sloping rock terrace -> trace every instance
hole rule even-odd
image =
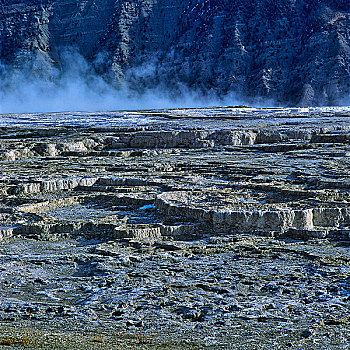
[[[241,335],[232,331],[232,324],[241,327],[244,319],[252,333],[261,321],[285,342],[298,345],[305,337],[323,342],[331,341],[322,332],[320,322],[341,322],[348,331],[349,299],[350,258],[348,248],[350,238],[349,115],[347,110],[262,111],[228,108],[203,110],[149,111],[86,115],[92,126],[68,124],[79,115],[61,114],[41,120],[34,115],[5,117],[29,122],[13,127],[3,119],[0,137],[1,181],[0,193],[1,285],[0,317],[3,322],[17,322],[26,317],[29,306],[34,326],[68,329],[101,329],[108,333],[109,327],[154,330],[160,342],[168,342],[171,332],[178,332],[180,341],[186,339],[196,344],[209,336],[223,346]],[[291,325],[299,320],[292,331],[283,333],[275,324]],[[337,338],[338,345],[348,341],[344,330]],[[270,338],[266,333],[260,342],[267,345]],[[159,333],[161,329],[169,329],[169,336]],[[241,349],[247,344],[241,339]]]

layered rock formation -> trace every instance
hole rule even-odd
[[[267,109],[227,108],[101,113],[9,114],[0,118],[0,345],[16,345],[36,349],[190,349],[230,349],[234,343],[240,349],[306,348],[348,348],[350,331],[350,189],[349,108],[297,109]]]
[[[123,0],[83,1],[75,0],[17,1],[3,0],[0,10],[0,56],[2,62],[17,67],[29,60],[35,73],[49,76],[50,67],[62,65],[62,48],[74,47],[94,66],[95,71],[115,86],[127,85],[134,91],[142,92],[149,88],[161,87],[176,96],[186,88],[221,96],[232,93],[246,101],[271,100],[275,103],[299,105],[347,103],[350,91],[349,4],[347,0],[299,0],[295,1],[281,0],[193,1],[140,0],[136,1]]]
[[[0,145],[0,160],[6,164],[2,177],[3,219],[2,236],[24,235],[78,234],[114,238],[134,238],[152,240],[173,236],[187,238],[208,233],[253,233],[271,236],[311,237],[349,239],[350,214],[348,189],[350,185],[346,168],[349,139],[348,109],[334,115],[326,110],[266,110],[219,108],[163,111],[123,112],[106,115],[102,113],[85,117],[100,126],[74,126],[74,114],[57,114],[50,117],[19,115],[10,116],[20,122],[21,116],[30,123],[31,127],[9,127],[11,121],[4,121]],[[103,127],[102,121],[105,117],[108,126]],[[128,125],[122,126],[123,117],[127,120]],[[129,125],[132,114],[135,125]],[[39,123],[35,128],[31,118]],[[76,162],[72,169],[71,161]]]

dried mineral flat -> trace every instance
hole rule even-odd
[[[212,108],[82,113],[0,115],[0,264],[0,323],[3,334],[0,344],[53,349],[129,348],[218,349],[275,349],[279,348],[310,349],[345,349],[350,340],[350,107],[271,109],[216,107]]]

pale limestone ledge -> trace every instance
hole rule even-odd
[[[189,202],[185,203],[181,203],[182,194],[178,192],[174,193],[169,192],[158,195],[155,204],[156,208],[165,215],[170,216],[177,216],[201,222],[210,224],[214,232],[218,233],[223,232],[241,232],[264,231],[275,231],[283,232],[289,229],[308,230],[331,228],[337,228],[350,225],[350,207],[338,208],[309,208],[301,210],[297,210],[292,208],[282,208],[279,210],[274,209],[256,210],[236,209],[215,211],[214,209],[205,209],[196,207]],[[183,193],[183,198],[186,198],[186,193]]]
[[[38,142],[28,147],[24,147],[7,150],[0,150],[0,161],[13,161],[31,158],[32,157],[45,156],[54,157],[62,155],[84,155],[99,152],[129,148],[134,149],[150,149],[159,148],[161,149],[184,148],[194,149],[199,148],[211,148],[219,146],[246,146],[260,144],[292,141],[315,142],[319,142],[329,135],[314,137],[312,131],[298,130],[271,131],[263,130],[249,130],[245,131],[224,129],[211,131],[205,130],[186,130],[158,131],[148,130],[131,133],[127,133],[119,132],[115,137],[110,136],[93,139],[94,138],[81,138],[77,140],[65,142]],[[336,137],[336,142],[347,142],[349,136]],[[333,137],[331,134],[329,140]]]

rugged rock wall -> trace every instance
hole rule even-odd
[[[52,65],[60,65],[60,54],[63,47],[76,47],[83,56],[94,63],[95,70],[117,85],[127,82],[135,90],[142,91],[146,88],[165,86],[176,94],[183,85],[206,92],[214,92],[223,95],[232,92],[246,99],[253,98],[271,99],[282,104],[338,104],[350,97],[350,6],[348,0],[184,0],[135,0],[101,0],[40,0],[22,1],[2,0],[0,11],[0,56],[2,62],[18,66],[29,60],[38,72],[47,72]]]

